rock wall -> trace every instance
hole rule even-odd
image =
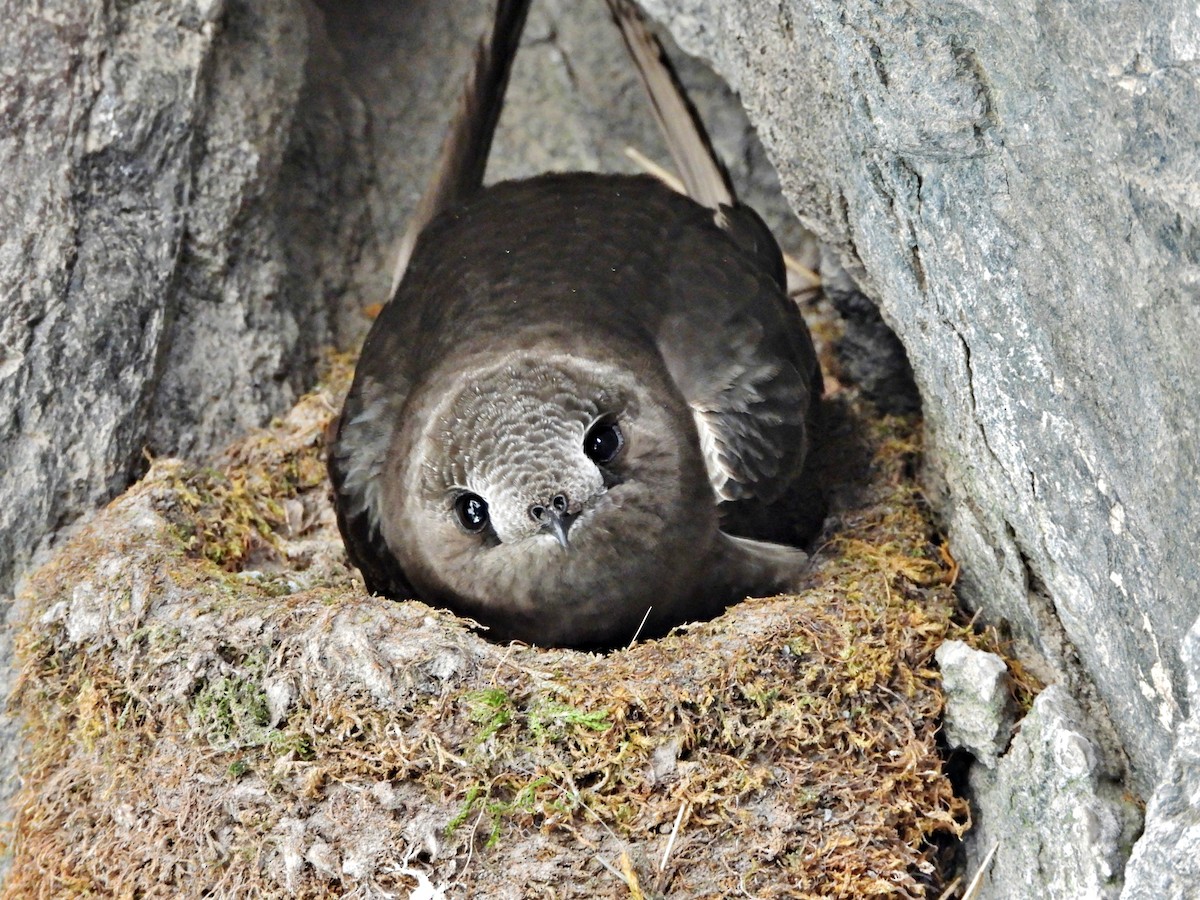
[[[0,82],[6,125],[0,140],[4,229],[0,254],[0,288],[6,305],[0,341],[0,466],[6,473],[0,510],[0,592],[44,535],[124,487],[142,464],[141,450],[195,452],[225,441],[231,433],[258,423],[293,398],[303,370],[333,333],[321,289],[288,275],[288,258],[319,242],[317,234],[293,226],[294,208],[336,193],[336,183],[303,184],[288,167],[314,168],[304,139],[315,126],[304,76],[311,38],[300,6],[283,4],[259,11],[201,1],[119,4],[14,4],[4,33],[6,69]],[[345,265],[333,267],[326,279],[344,278]]]

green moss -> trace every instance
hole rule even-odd
[[[287,553],[297,502],[317,511],[325,501],[322,434],[336,400],[315,400],[294,433],[253,436],[208,471],[157,463],[146,490],[171,527],[152,548],[139,536],[139,577],[153,597],[149,610],[120,609],[85,647],[74,643],[64,618],[44,611],[70,605],[76,585],[101,578],[90,567],[114,553],[104,520],[75,540],[64,559],[38,576],[21,652],[25,670],[15,703],[31,734],[9,897],[33,896],[48,882],[62,896],[208,889],[250,896],[324,896],[354,887],[303,865],[293,885],[280,880],[281,821],[313,821],[326,842],[356,841],[357,802],[375,816],[379,890],[406,897],[413,884],[394,874],[418,847],[409,831],[417,811],[440,829],[438,867],[453,859],[455,883],[465,896],[486,896],[533,852],[568,873],[550,887],[560,896],[591,897],[623,890],[598,881],[593,860],[626,851],[659,896],[860,897],[889,884],[891,894],[926,895],[938,863],[933,839],[962,832],[967,814],[942,770],[936,739],[942,700],[932,652],[948,634],[990,641],[956,618],[951,585],[955,571],[910,480],[920,422],[896,417],[877,423],[845,396],[830,403],[831,431],[859,444],[829,449],[834,510],[802,590],[792,597],[748,601],[716,621],[606,655],[491,646],[442,613],[366,597],[344,570],[316,588],[294,592]],[[646,874],[642,860],[657,859],[678,819],[682,860]],[[288,718],[272,728],[266,685],[289,684]],[[114,824],[114,801],[140,817],[136,830]],[[394,806],[373,798],[395,789]]]
[[[586,711],[554,699],[541,699],[532,706],[527,716],[528,728],[536,740],[557,740],[576,730],[580,729],[602,732],[612,727],[607,711]]]
[[[469,712],[470,720],[480,726],[472,742],[477,745],[484,743],[512,721],[515,710],[514,705],[506,692],[493,688],[470,692],[465,699]]]
[[[192,706],[190,718],[194,728],[213,746],[220,749],[229,749],[262,746],[270,742],[274,731],[270,726],[270,709],[265,691],[256,683],[242,678],[222,676],[207,683],[198,693]]]

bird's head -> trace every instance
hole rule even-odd
[[[621,457],[626,447],[622,422],[632,414],[630,398],[610,388],[571,377],[559,367],[540,366],[521,370],[505,367],[468,386],[434,426],[433,442],[441,463],[427,472],[427,488],[443,501],[459,529],[481,545],[526,544],[557,552],[569,548],[571,527],[585,511],[591,510],[620,479]]]
[[[486,623],[490,613],[538,619],[542,631],[553,616],[611,616],[613,609],[637,608],[627,600],[639,591],[649,594],[693,575],[664,573],[668,568],[689,569],[681,563],[717,530],[716,510],[688,408],[673,387],[660,380],[643,381],[630,368],[572,356],[524,353],[476,370],[428,402],[405,424],[394,454],[387,505],[401,514],[385,516],[384,536],[420,593],[449,600]]]

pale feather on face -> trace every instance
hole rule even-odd
[[[409,483],[417,489],[406,494],[409,512],[395,520],[412,524],[404,539],[395,534],[396,544],[412,551],[408,561],[437,560],[436,566],[412,565],[415,573],[437,570],[437,581],[465,599],[526,609],[549,603],[579,604],[578,613],[591,601],[608,603],[661,569],[661,554],[649,551],[642,537],[673,553],[700,542],[699,533],[715,532],[715,509],[698,456],[687,441],[664,440],[684,418],[683,408],[671,412],[626,370],[576,357],[523,354],[473,373],[461,389],[441,400],[423,423],[407,423],[422,430],[414,456],[424,461]],[[611,466],[599,466],[584,453],[584,437],[597,420],[619,423],[626,443]],[[569,499],[568,513],[576,517],[565,548],[532,517],[528,507],[560,494]],[[464,490],[479,495],[488,505],[492,521],[489,533],[468,534],[455,521],[454,498]],[[633,543],[613,540],[617,532],[632,536]]]
[[[457,494],[468,490],[487,501],[494,535],[502,543],[511,543],[537,536],[544,528],[530,513],[531,507],[550,504],[555,497],[563,497],[568,515],[579,515],[606,492],[604,472],[584,453],[584,439],[590,427],[601,418],[619,420],[630,414],[630,392],[614,389],[599,367],[590,367],[579,360],[517,358],[476,377],[433,422],[430,435],[439,452],[429,455],[438,462],[428,467],[422,488],[432,499],[441,494],[448,509]]]

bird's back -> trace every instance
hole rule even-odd
[[[594,338],[609,333],[631,339],[653,339],[666,316],[685,311],[703,319],[715,312],[700,305],[685,310],[687,298],[677,296],[670,283],[681,251],[704,254],[713,270],[736,263],[741,251],[712,221],[711,212],[645,176],[566,173],[498,184],[480,192],[472,200],[439,216],[423,231],[399,292],[385,313],[419,348],[418,367],[504,334],[530,329],[588,331]]]
[[[708,382],[707,375],[722,379],[721,360],[741,354],[746,365],[760,348],[771,366],[792,367],[806,384],[819,377],[805,326],[783,292],[781,255],[769,232],[749,209],[726,210],[730,215],[754,217],[741,231],[718,227],[712,211],[646,176],[565,173],[497,184],[434,219],[422,234],[396,297],[385,309],[363,352],[364,369],[405,366],[411,383],[440,363],[523,339],[576,345],[581,337],[592,347],[610,340],[666,360],[688,402],[708,403],[728,385]],[[748,329],[756,338],[756,347],[742,348]],[[800,395],[795,402],[807,408],[808,398]]]

